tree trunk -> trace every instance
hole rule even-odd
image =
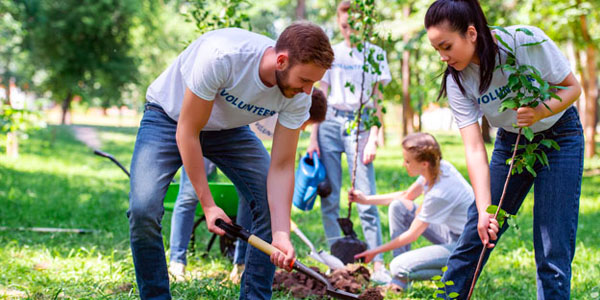
[[[297,0],[296,15],[296,20],[304,20],[306,15],[306,7],[305,0]]]
[[[584,124],[583,123],[585,138],[585,156],[589,158],[595,155],[596,151],[595,146],[595,141],[597,118],[598,96],[598,87],[596,62],[596,51],[588,31],[586,15],[580,15],[580,21],[581,31],[583,39],[586,45],[586,61],[585,66],[586,72],[584,72],[587,83],[584,82],[585,103]]]
[[[9,158],[14,158],[14,159],[18,158],[19,154],[18,136],[17,132],[11,131],[7,133],[6,142],[6,153]]]
[[[72,93],[70,90],[67,94],[67,95],[63,101],[62,106],[62,113],[61,124],[66,124],[66,116],[70,109],[70,105],[72,100]]]
[[[403,111],[402,125],[403,123],[402,131],[402,135],[405,136],[409,133],[414,132],[414,112],[411,106],[410,91],[410,50],[404,50],[402,57],[402,90],[403,106],[402,113]],[[403,16],[407,19],[409,18],[411,11],[410,5],[405,5],[403,8]],[[409,33],[405,33],[402,40],[407,44],[411,37]]]
[[[489,123],[486,117],[484,115],[482,118],[482,123],[481,127],[483,139],[485,143],[491,143],[490,128]]]

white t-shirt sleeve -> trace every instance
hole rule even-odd
[[[331,88],[331,69],[327,69],[325,73],[321,80],[323,82],[329,85],[330,87],[328,88]]]
[[[563,81],[571,72],[570,64],[558,47],[541,29],[529,26],[523,26],[525,27],[535,34],[533,37],[520,32],[517,35],[520,44],[531,43],[547,40],[539,45],[519,48],[519,52],[524,51],[530,65],[535,66],[540,72],[542,78],[552,84],[557,84]]]
[[[215,96],[218,92],[219,88],[223,86],[229,75],[230,67],[228,62],[225,58],[217,56],[216,53],[207,56],[200,48],[194,55],[190,55],[186,60],[182,61],[181,70],[180,70],[186,85],[195,95],[205,100],[214,100]]]
[[[420,220],[432,224],[441,224],[445,223],[448,218],[451,214],[454,208],[449,202],[444,199],[439,197],[426,195],[422,205],[421,211],[417,217]]]
[[[446,88],[449,105],[456,123],[459,129],[475,123],[482,117],[483,113],[480,109],[477,104],[462,94],[458,85],[449,73],[446,82]]]
[[[301,98],[287,99],[292,102],[284,108],[278,115],[278,122],[285,127],[291,129],[296,129],[300,128],[305,121],[309,119],[309,111],[311,103],[310,96],[305,94]]]

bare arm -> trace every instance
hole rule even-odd
[[[288,268],[295,254],[290,241],[290,217],[291,205],[294,187],[294,174],[296,150],[300,129],[288,129],[277,122],[274,134],[273,143],[271,153],[271,162],[267,178],[267,190],[268,200],[271,217],[271,224],[273,240],[273,245],[283,251],[285,256],[274,253],[271,257],[272,261],[278,266]]]
[[[459,129],[465,146],[465,156],[467,160],[467,165],[469,176],[474,192],[479,215],[478,230],[479,235],[484,245],[488,245],[489,248],[493,247],[493,244],[489,244],[491,234],[492,241],[496,239],[497,228],[490,229],[490,222],[495,223],[492,215],[486,212],[487,207],[491,205],[490,176],[487,154],[484,143],[479,123],[475,123]]]
[[[370,205],[388,205],[394,200],[403,198],[408,200],[413,201],[423,192],[422,186],[415,181],[406,191],[399,191],[385,194],[375,195],[371,195],[367,196],[359,190],[353,190],[349,191],[349,195],[350,201]]]
[[[552,98],[544,102],[550,107],[551,111],[547,109],[544,105],[539,105],[535,108],[527,107],[522,107],[517,110],[517,125],[521,127],[530,126],[542,119],[558,113],[569,107],[581,94],[581,86],[572,72],[561,82],[556,85],[566,87],[568,88],[564,90],[560,90],[556,93],[562,100],[562,101]]]
[[[176,137],[178,147],[188,176],[198,196],[205,214],[209,231],[222,235],[225,233],[215,225],[216,218],[220,218],[228,222],[231,222],[227,216],[215,203],[209,189],[205,171],[202,150],[199,139],[199,134],[208,121],[211,113],[214,102],[202,99],[186,88],[181,111],[177,126]]]
[[[357,254],[355,258],[365,257],[365,262],[370,262],[377,254],[382,253],[393,250],[406,245],[413,242],[417,240],[427,228],[429,224],[420,220],[415,218],[411,224],[410,228],[395,239],[385,244],[373,249]]]

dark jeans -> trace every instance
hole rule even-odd
[[[128,215],[130,226],[130,240],[139,292],[142,299],[170,299],[169,285],[164,247],[161,232],[161,221],[164,213],[163,200],[168,186],[173,177],[182,164],[175,137],[177,123],[166,115],[159,106],[148,103],[137,136],[131,165],[130,200]],[[269,243],[272,239],[269,208],[267,198],[266,179],[271,158],[262,143],[248,126],[228,130],[214,131],[202,131],[199,137],[204,156],[214,162],[217,166],[233,183],[250,209],[252,220],[251,232]],[[269,256],[251,246],[247,251],[246,270],[243,274],[240,293],[240,299],[267,299],[271,297],[271,288],[275,267],[270,261]]]
[[[534,177],[528,172],[512,175],[502,208],[512,215],[517,213],[530,189],[534,185],[533,231],[533,238],[537,271],[537,299],[569,299],[570,295],[571,263],[574,256],[583,166],[584,139],[578,113],[574,107],[570,107],[553,127],[542,132],[545,138],[553,139],[560,145],[560,151],[540,146],[548,157],[550,167],[542,166],[538,161],[534,167],[538,177]],[[467,297],[479,256],[483,246],[477,231],[478,213],[475,203],[469,208],[468,221],[455,249],[448,261],[448,270],[444,275],[443,281],[452,280],[456,284],[447,288],[448,292],[460,293],[459,300]],[[509,168],[505,161],[512,156],[513,145],[516,141],[516,135],[499,128],[490,165],[491,191],[492,203],[498,205]],[[504,224],[500,231],[500,235],[507,230],[508,225]],[[486,262],[491,251],[488,249],[484,262]],[[525,142],[522,136],[520,144]],[[535,141],[542,137],[536,137]]]

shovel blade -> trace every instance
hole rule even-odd
[[[353,224],[351,220],[348,218],[338,218],[337,220],[339,225],[343,232],[345,236],[351,236],[355,237],[357,236],[353,228]]]
[[[330,296],[337,299],[359,299],[359,295],[354,294],[338,289],[332,290],[334,289],[327,289],[326,293]]]

